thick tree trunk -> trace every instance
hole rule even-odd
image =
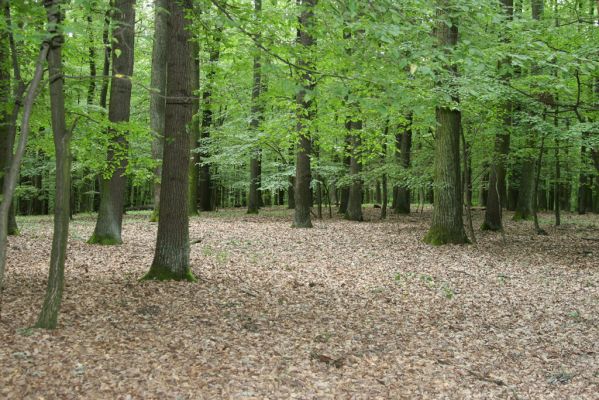
[[[411,112],[407,116],[407,122],[403,128],[403,132],[399,135],[397,147],[399,148],[399,163],[405,173],[410,168],[412,139],[412,122],[413,116]],[[410,212],[411,195],[409,187],[404,183],[400,183],[397,188],[396,198],[394,211],[398,214],[409,214]]]
[[[312,75],[307,71],[302,72],[301,87],[297,95],[297,129],[299,140],[296,155],[295,202],[293,226],[297,228],[312,228],[310,209],[312,201],[311,190],[311,167],[310,158],[312,151],[312,144],[310,122],[314,116],[313,100],[308,96],[308,92],[313,93],[315,85]],[[311,32],[314,24],[314,10],[317,0],[299,0],[301,11],[299,18],[299,26],[297,37],[297,43],[309,54],[311,47],[315,45],[316,41]],[[297,61],[300,66],[308,67],[312,64],[309,59],[302,58]]]
[[[70,143],[71,133],[66,127],[65,114],[65,105],[63,87],[64,81],[62,67],[61,48],[64,41],[60,26],[62,18],[59,6],[61,0],[45,0],[44,4],[47,10],[48,18],[48,30],[51,37],[48,59],[50,82],[51,118],[56,158],[56,181],[54,213],[54,228],[47,288],[43,305],[36,324],[37,328],[52,329],[56,327],[61,304],[64,284],[64,269],[67,247],[70,213],[71,161]]]
[[[434,176],[434,209],[431,227],[424,240],[430,244],[439,245],[451,243],[467,243],[468,239],[464,230],[462,200],[460,161],[460,146],[461,112],[448,105],[439,105],[436,110],[437,131],[435,139]],[[436,26],[435,32],[439,45],[449,51],[456,46],[458,38],[458,28],[457,21],[451,21],[451,26],[445,21],[450,18],[450,8],[447,0],[438,0],[437,2],[440,7],[437,15],[439,19]],[[457,75],[456,66],[447,65],[447,72],[451,75]],[[446,81],[442,83],[445,89],[455,93],[455,88],[450,87],[451,83]],[[460,101],[455,96],[452,101]]]
[[[187,130],[192,118],[192,85],[193,61],[189,29],[190,21],[185,16],[185,9],[191,9],[191,0],[184,0],[180,2],[171,1],[168,5],[169,17],[168,47],[171,51],[167,64],[168,71],[165,122],[165,135],[163,159],[162,182],[157,238],[154,259],[150,269],[143,279],[148,280],[181,280],[196,281],[189,267],[189,246],[188,183],[190,152],[190,142]]]
[[[113,33],[115,39],[112,63],[113,66],[110,93],[109,120],[116,125],[117,129],[109,129],[110,141],[107,158],[108,164],[112,171],[108,179],[102,177],[100,207],[94,233],[88,242],[93,244],[112,245],[122,243],[121,235],[125,196],[127,182],[126,173],[128,144],[125,132],[118,130],[118,123],[129,121],[134,57],[134,48],[135,0],[116,0],[114,20],[117,24]]]
[[[199,116],[200,104],[199,98],[196,94],[200,91],[200,54],[199,37],[196,36],[191,43],[191,50],[193,59],[192,80],[192,92],[194,95],[192,102],[192,113],[191,134],[189,135],[191,152],[190,156],[189,175],[188,210],[190,216],[198,214],[199,201],[198,200],[199,174],[201,159],[198,149],[200,141],[201,133],[200,114]]]
[[[153,136],[152,147],[152,155],[157,164],[154,170],[154,179],[153,190],[154,208],[152,220],[156,220],[158,216],[160,197],[160,179],[161,175],[164,131],[165,105],[165,91],[167,75],[167,68],[166,64],[167,54],[167,39],[168,30],[167,26],[168,18],[167,10],[168,4],[168,0],[155,0],[154,5],[155,20],[152,52],[151,83],[152,91],[150,94],[150,128]]]

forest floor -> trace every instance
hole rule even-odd
[[[93,215],[77,215],[72,223],[66,274],[66,286],[59,327],[52,332],[32,329],[43,298],[51,243],[51,218],[33,217],[19,219],[22,235],[10,239],[7,275],[0,324],[0,399],[19,399],[221,399],[324,399],[328,398],[383,399],[471,399],[599,399],[599,216],[565,215],[563,227],[551,227],[551,214],[540,215],[548,236],[535,236],[531,223],[507,222],[505,240],[498,234],[477,231],[478,245],[431,247],[421,242],[431,218],[430,211],[378,221],[375,210],[368,208],[366,223],[355,223],[337,219],[316,221],[314,230],[291,229],[291,212],[281,209],[267,209],[259,216],[246,216],[242,210],[227,210],[191,219],[190,239],[202,241],[191,246],[191,262],[199,283],[138,282],[152,261],[157,224],[148,222],[148,215],[129,215],[125,220],[123,246],[103,247],[85,244],[94,227]],[[474,226],[480,226],[482,212],[476,212]]]

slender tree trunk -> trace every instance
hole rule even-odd
[[[434,209],[432,223],[428,233],[424,239],[429,244],[440,245],[450,243],[467,243],[468,239],[464,230],[463,217],[460,163],[460,143],[461,115],[460,111],[448,105],[441,105],[436,108],[437,131],[435,139],[434,176]],[[450,5],[448,0],[438,0],[439,9],[435,33],[439,46],[445,48],[448,52],[457,45],[458,37],[458,24],[450,15]],[[457,76],[457,68],[449,64],[446,68],[449,75]],[[455,88],[451,88],[452,83],[446,81],[441,83],[450,93],[456,93]],[[453,94],[453,102],[459,102],[458,98]],[[446,21],[451,20],[451,27]]]
[[[134,58],[134,48],[135,0],[116,0],[114,21],[118,23],[113,32],[115,38],[112,65],[113,65],[110,94],[109,120],[116,125],[117,129],[109,129],[110,141],[107,158],[108,164],[112,171],[108,179],[102,178],[100,207],[94,232],[88,243],[110,245],[122,243],[121,232],[127,182],[126,173],[128,144],[125,132],[118,130],[118,123],[129,121],[132,83],[131,79],[133,72]]]
[[[359,136],[362,129],[362,121],[352,121],[350,124],[350,132],[349,134],[351,146],[349,173],[351,178],[351,183],[349,187],[349,193],[346,213],[345,214],[346,219],[353,221],[363,221],[362,206],[362,180],[360,176],[361,169],[360,152],[361,141]]]
[[[192,118],[192,85],[193,59],[189,28],[190,20],[185,17],[185,11],[191,9],[192,4],[191,0],[173,1],[168,3],[169,19],[168,46],[170,53],[167,64],[168,74],[166,91],[165,135],[163,159],[162,182],[157,238],[154,259],[149,271],[142,279],[149,280],[179,280],[196,281],[189,267],[189,241],[188,188],[190,149],[190,142],[187,130]]]
[[[525,220],[534,219],[534,208],[537,207],[533,203],[536,196],[534,190],[536,185],[535,180],[536,163],[535,155],[531,153],[525,156],[522,162],[522,167],[518,199],[513,220]],[[542,17],[544,8],[544,0],[531,0],[532,18],[539,21]],[[536,138],[534,132],[530,132],[527,141],[527,147],[535,148],[536,142]],[[538,66],[533,66],[533,74],[538,74]]]
[[[205,142],[209,139],[213,123],[212,95],[217,67],[220,57],[221,28],[214,28],[216,29],[209,47],[209,64],[207,67],[205,88],[202,94],[202,106],[201,139],[199,157],[200,155],[199,176],[198,197],[199,211],[214,211],[214,206],[212,199],[213,182],[212,181],[210,165],[204,162],[203,158],[208,158],[210,154],[207,146]]]
[[[22,78],[16,42],[12,30],[8,34],[11,57],[14,83],[13,88],[13,102],[12,112],[10,118],[9,135],[8,133],[7,149],[11,149],[6,159],[11,159],[17,132],[17,122],[24,94],[25,94],[26,86]],[[18,235],[19,231],[16,220],[16,203],[14,199],[9,212],[8,227],[8,235]],[[6,6],[4,9],[5,19],[8,27],[12,27],[12,19],[10,11],[9,1],[6,0]],[[7,170],[8,173],[8,165]]]
[[[260,49],[255,49],[256,53],[253,62],[253,79],[250,129],[256,136],[259,132],[263,109],[260,98],[262,90],[262,70]],[[247,214],[258,213],[260,205],[259,196],[260,198],[259,187],[261,178],[260,174],[261,170],[261,152],[259,147],[251,150],[250,167],[250,179]],[[262,8],[262,0],[254,0],[255,17],[259,22]],[[259,33],[256,40],[260,41],[260,35]]]
[[[413,115],[410,111],[407,116],[407,121],[400,136],[398,146],[400,151],[399,154],[399,162],[404,173],[407,173],[410,167],[411,159],[412,133],[412,123]],[[397,187],[396,201],[394,211],[398,214],[409,214],[410,212],[411,195],[409,186],[402,182]]]
[[[0,292],[3,287],[3,281],[6,263],[7,238],[8,234],[8,219],[10,211],[10,205],[13,199],[14,193],[18,179],[19,171],[24,154],[30,130],[30,122],[33,106],[38,93],[38,89],[43,75],[43,67],[49,51],[49,43],[43,42],[35,69],[34,76],[29,85],[23,106],[23,113],[21,127],[21,131],[15,153],[11,158],[10,168],[4,179],[3,186],[3,200],[0,204]]]
[[[301,78],[301,87],[297,95],[297,129],[299,140],[296,156],[295,202],[293,226],[297,228],[312,228],[310,209],[312,201],[311,194],[311,168],[310,157],[312,153],[312,140],[310,123],[314,117],[314,109],[313,102],[308,93],[314,93],[315,83],[311,73],[304,71]],[[316,39],[311,35],[314,23],[314,8],[318,0],[298,0],[301,10],[297,39],[298,43],[306,53],[310,52],[311,47],[316,44]],[[305,56],[298,60],[298,65],[306,67],[311,66],[311,62]]]
[[[154,206],[152,220],[155,221],[158,217],[161,182],[160,184],[164,132],[165,104],[166,68],[168,31],[167,30],[168,15],[167,10],[168,4],[168,0],[155,0],[154,5],[155,20],[152,55],[151,78],[151,83],[152,91],[150,94],[150,128],[154,137],[152,143],[152,155],[157,164],[154,170],[154,177],[153,192]]]
[[[51,37],[48,55],[48,62],[50,82],[51,119],[56,157],[56,181],[54,215],[54,229],[46,294],[42,308],[35,327],[46,329],[52,329],[56,327],[61,304],[64,285],[64,269],[67,247],[70,213],[71,163],[70,141],[72,133],[66,128],[65,113],[65,105],[63,88],[64,82],[62,66],[61,48],[64,40],[61,30],[62,16],[60,8],[61,0],[45,0],[44,4],[46,8],[48,17],[48,31]]]

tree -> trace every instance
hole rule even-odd
[[[312,64],[309,59],[311,48],[317,44],[312,32],[314,21],[314,9],[318,0],[298,0],[301,8],[299,19],[299,27],[297,35],[297,41],[305,55],[296,63],[302,68],[301,75],[301,85],[296,98],[298,108],[296,130],[299,136],[299,141],[296,152],[296,170],[294,200],[295,202],[293,226],[299,228],[312,228],[310,210],[312,201],[311,188],[311,163],[310,158],[312,151],[311,122],[314,118],[314,110],[312,97],[316,85],[310,70]]]
[[[396,145],[399,163],[404,173],[407,172],[410,166],[412,139],[412,123],[413,115],[411,112],[407,114],[406,122],[402,127],[402,131],[396,136]],[[411,195],[409,186],[404,183],[400,183],[397,188],[397,197],[394,209],[395,213],[400,214],[409,214],[410,212]]]
[[[252,98],[250,129],[255,135],[259,134],[260,123],[262,119],[263,109],[260,98],[263,87],[262,78],[262,65],[260,49],[256,49],[253,62],[253,75]],[[252,150],[250,161],[250,179],[247,214],[258,213],[260,205],[260,187],[259,189],[261,168],[261,151],[258,146]],[[259,19],[262,8],[262,0],[254,0],[256,18]],[[260,36],[255,40],[259,40]]]
[[[168,47],[171,52],[167,65],[165,132],[162,177],[162,185],[156,246],[153,262],[148,273],[142,278],[146,280],[179,280],[196,281],[189,267],[189,245],[188,182],[190,151],[190,143],[188,129],[192,119],[192,88],[193,56],[191,52],[190,34],[189,30],[190,22],[185,16],[185,12],[191,9],[191,0],[186,0],[179,2],[171,1],[168,6],[169,17]]]
[[[154,137],[152,144],[152,154],[158,165],[155,167],[154,190],[154,205],[153,220],[157,219],[160,201],[160,188],[161,164],[163,148],[165,105],[165,96],[167,57],[167,26],[168,16],[167,12],[168,0],[155,0],[154,7],[155,18],[152,57],[151,83],[152,91],[150,95],[150,128]]]
[[[439,83],[445,91],[449,92],[453,104],[442,104],[436,107],[436,117],[437,127],[434,152],[434,210],[431,226],[424,240],[430,244],[439,245],[451,243],[458,244],[468,242],[463,223],[460,159],[459,149],[460,145],[461,113],[457,108],[458,99],[454,80],[457,74],[457,67],[453,65],[446,65],[444,77]],[[458,22],[451,12],[452,0],[438,0],[437,21],[435,31],[435,35],[438,45],[444,53],[450,56],[453,48],[458,44]]]
[[[493,160],[491,161],[489,175],[489,186],[486,200],[485,219],[482,226],[483,230],[499,231],[503,228],[502,223],[502,210],[506,205],[507,200],[506,187],[506,165],[510,142],[510,131],[513,121],[513,103],[508,99],[504,104],[503,109],[503,120],[504,126],[501,133],[496,134],[494,143]],[[513,0],[501,0],[503,9],[506,16],[506,21],[513,21]],[[502,79],[508,83],[510,76],[509,66],[511,62],[510,58],[500,62],[500,68],[508,68],[508,72],[503,73]]]
[[[35,100],[38,94],[38,88],[42,79],[44,64],[49,52],[49,43],[44,41],[41,47],[35,69],[33,78],[29,85],[23,106],[23,111],[20,135],[16,150],[10,158],[10,167],[4,179],[2,192],[3,200],[0,204],[0,294],[3,289],[3,286],[6,263],[7,240],[9,223],[9,216],[11,205],[13,198],[21,165],[25,152],[30,130],[30,122]],[[13,112],[13,120],[17,120],[16,103]]]
[[[6,27],[0,31],[0,104],[4,107],[0,111],[0,170],[2,174],[0,178],[0,187],[3,187],[4,176],[9,172],[13,150],[16,132],[16,121],[25,87],[20,75],[20,68],[17,57],[16,48],[13,35],[11,31],[11,21],[9,4],[9,0],[0,0],[0,10],[4,15]],[[19,233],[16,221],[14,202],[9,209],[7,235],[15,235]],[[12,63],[14,74],[14,89],[11,94],[11,82],[10,67]]]
[[[114,41],[112,55],[112,75],[110,92],[109,119],[113,126],[107,131],[110,136],[110,143],[107,156],[108,166],[108,178],[102,176],[101,185],[101,198],[99,211],[94,232],[88,243],[106,245],[122,244],[121,232],[124,207],[124,199],[127,183],[126,173],[128,144],[126,137],[126,130],[122,126],[130,119],[130,110],[133,68],[134,64],[135,24],[135,0],[116,0],[113,21],[117,24],[113,31]]]
[[[49,41],[48,62],[48,68],[50,79],[50,94],[52,127],[54,143],[56,154],[56,179],[54,217],[54,228],[48,282],[44,302],[36,324],[37,328],[52,329],[56,327],[61,303],[64,285],[64,267],[67,249],[68,235],[70,216],[71,160],[70,142],[72,131],[67,129],[65,116],[64,81],[62,62],[62,46],[64,39],[61,29],[63,16],[60,8],[61,0],[45,0],[44,5],[47,9]]]

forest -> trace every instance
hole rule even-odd
[[[599,380],[599,0],[0,0],[0,398],[108,398],[131,399],[296,398],[414,399],[419,398],[598,399]]]

